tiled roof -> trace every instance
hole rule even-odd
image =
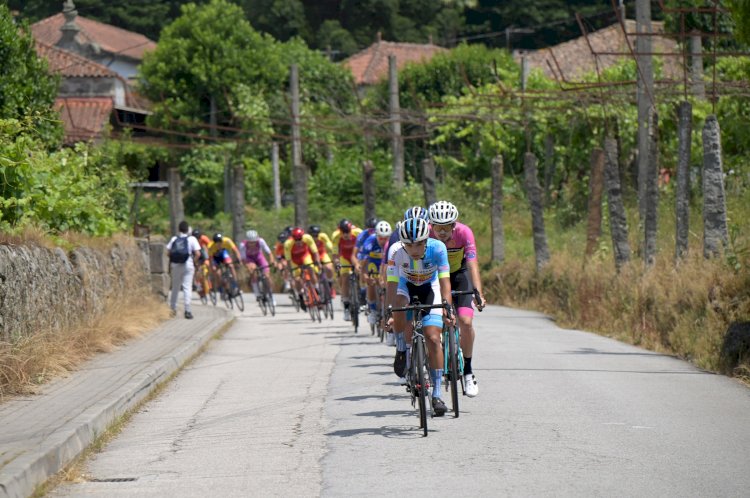
[[[525,53],[530,69],[536,68],[541,69],[548,77],[574,81],[585,73],[596,71],[596,61],[591,52],[602,53],[617,53],[623,55],[598,55],[598,64],[600,69],[612,66],[619,60],[632,57],[621,26],[619,23],[588,34],[588,42],[584,36],[548,48]],[[683,76],[681,56],[663,56],[664,64],[664,73],[667,78],[678,79]],[[665,53],[679,53],[680,49],[675,41],[663,36],[652,36],[652,52]],[[633,20],[625,20],[626,33],[635,33],[637,23]],[[664,33],[664,26],[662,22],[652,22],[653,33]],[[635,35],[628,35],[630,46],[635,51]],[[521,55],[516,53],[515,58],[519,63]]]
[[[434,55],[445,50],[444,48],[430,44],[419,44],[378,41],[366,49],[351,56],[342,63],[352,71],[356,85],[372,85],[388,77],[388,55],[395,55],[398,69],[410,62],[429,61]]]
[[[114,103],[112,98],[65,98],[56,98],[55,108],[59,110],[65,133],[64,143],[72,143],[99,138],[105,126],[109,122]]]
[[[117,73],[102,65],[83,57],[73,53],[36,40],[35,46],[36,50],[38,56],[47,59],[50,72],[59,74],[65,77],[109,77],[113,78],[118,77]]]
[[[141,61],[145,52],[156,48],[156,43],[142,35],[83,17],[77,15],[75,22],[81,28],[78,36],[81,41],[97,43],[105,52],[126,56]],[[63,14],[59,13],[35,23],[30,27],[34,38],[47,44],[54,45],[60,40],[62,33],[60,29],[65,22]]]

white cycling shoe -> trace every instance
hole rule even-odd
[[[473,374],[465,374],[464,377],[464,383],[465,391],[466,395],[470,397],[474,397],[478,395],[478,390],[479,392],[477,380]]]
[[[387,333],[386,341],[386,345],[390,347],[395,347],[396,343],[395,334],[391,332]]]

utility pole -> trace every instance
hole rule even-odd
[[[277,142],[272,142],[272,157],[273,179],[274,202],[274,206],[277,211],[281,209],[280,177],[279,164],[279,148]]]
[[[704,75],[704,70],[702,52],[702,39],[700,34],[693,33],[690,40],[691,54],[691,71],[693,95],[701,99],[705,99],[705,84],[703,79]]]
[[[401,135],[400,107],[396,56],[390,54],[388,58],[389,66],[389,98],[390,115],[392,130],[393,177],[395,187],[399,190],[403,188],[404,184],[404,160],[403,139]]]
[[[295,224],[300,227],[307,227],[307,212],[308,204],[307,181],[307,169],[302,160],[300,121],[300,110],[299,77],[297,64],[292,64],[290,70],[290,87],[292,102],[292,167],[294,180],[295,206]]]
[[[656,103],[652,102],[654,91],[652,56],[652,47],[651,32],[652,34],[650,0],[636,0],[636,56],[638,71],[637,78],[638,142],[638,197],[639,213],[641,221],[645,221],[647,180],[648,165],[650,156],[649,151],[649,108]]]

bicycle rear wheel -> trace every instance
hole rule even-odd
[[[317,308],[314,297],[314,293],[311,282],[307,281],[304,285],[305,293],[305,303],[308,313],[314,323],[316,320],[316,313]]]
[[[298,297],[293,287],[289,290],[288,294],[293,305],[296,311],[300,312],[300,303],[298,299]]]
[[[257,283],[258,287],[258,291],[257,300],[263,314],[265,316],[267,315],[269,306],[269,302],[267,301],[265,285],[265,278],[259,278]]]
[[[458,351],[457,336],[455,327],[451,327],[448,331],[448,353],[449,379],[452,402],[452,407],[455,419],[459,417],[459,406],[458,385],[459,381],[458,362]]]
[[[358,280],[355,273],[350,273],[350,312],[352,323],[354,328],[356,334],[358,330],[359,320],[359,288],[357,284]]]
[[[415,343],[412,360],[415,370],[414,374],[416,380],[415,384],[419,410],[420,426],[423,430],[423,434],[426,438],[428,434],[427,419],[427,399],[429,386],[426,379],[429,375],[429,370],[425,371],[426,362],[424,341],[418,338]]]
[[[211,288],[208,295],[211,302],[213,306],[216,306],[217,304],[217,293],[215,289]]]

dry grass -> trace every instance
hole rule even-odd
[[[85,324],[68,330],[52,332],[42,332],[13,344],[0,342],[0,399],[7,396],[33,392],[42,384],[55,377],[66,374],[97,353],[111,351],[128,340],[137,337],[154,328],[161,322],[169,317],[169,309],[164,303],[146,296],[141,293],[108,303],[105,313]]]
[[[509,262],[485,275],[485,288],[490,300],[506,305],[536,309],[554,316],[562,326],[589,330],[653,350],[675,354],[693,362],[701,368],[729,373],[720,362],[720,353],[725,333],[730,323],[750,317],[750,271],[731,271],[722,260],[705,260],[694,253],[676,268],[670,258],[662,254],[653,268],[646,270],[638,259],[617,273],[609,255],[600,255],[584,262],[568,253],[556,254],[545,269],[537,273],[532,262]],[[741,365],[735,373],[749,372],[748,365]]]

